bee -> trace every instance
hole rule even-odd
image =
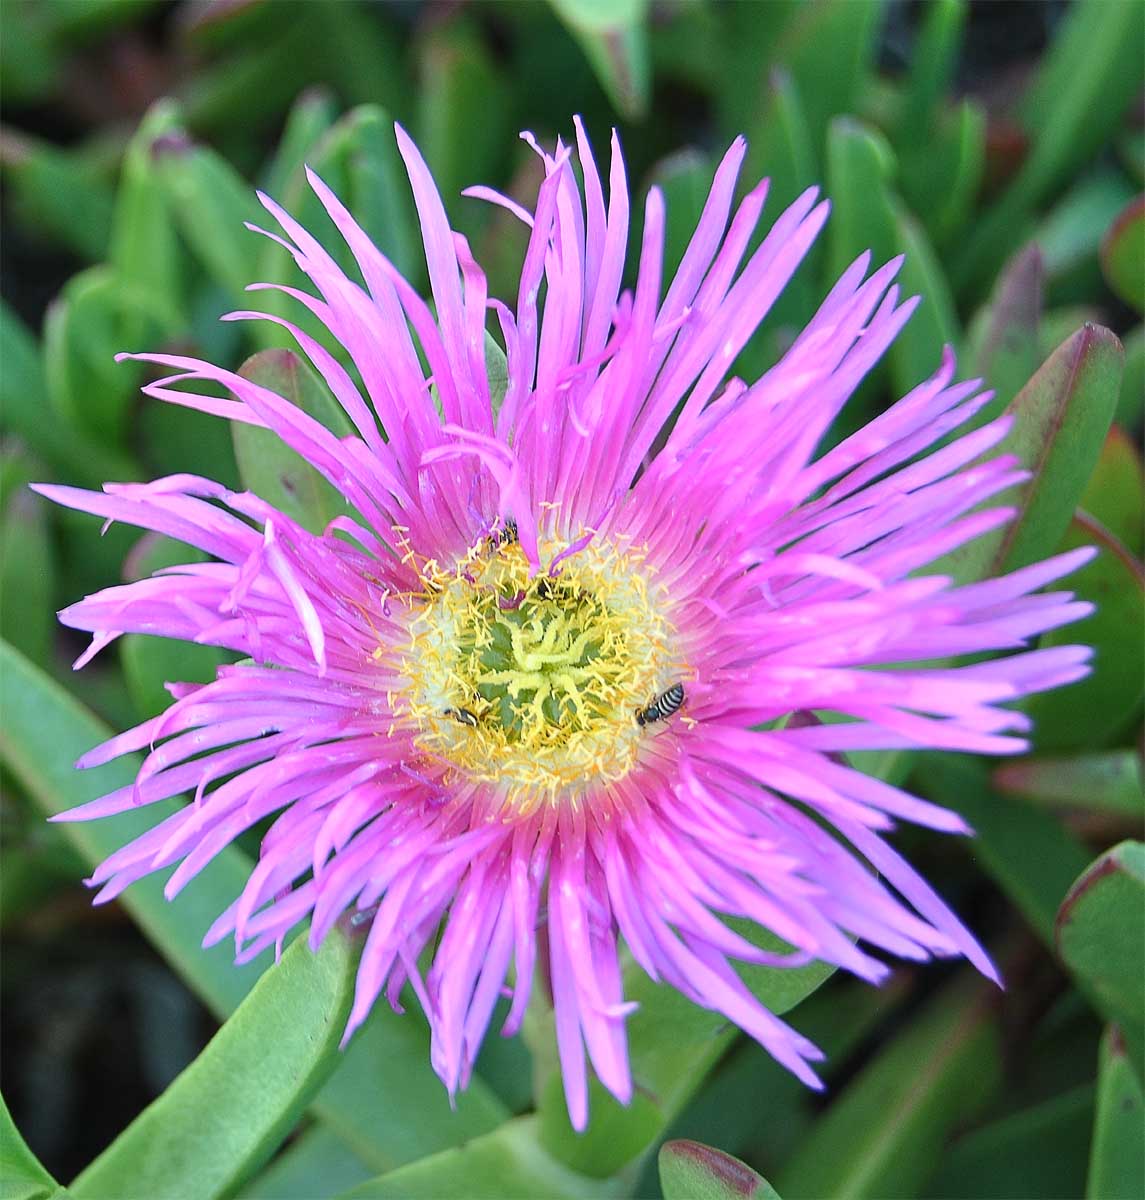
[[[658,695],[645,707],[636,709],[635,718],[638,725],[642,727],[655,722],[667,719],[679,709],[685,700],[685,691],[682,683],[675,683]]]
[[[462,707],[451,708],[444,709],[442,715],[451,718],[462,724],[472,728],[476,728],[480,725],[477,716],[469,709]]]
[[[500,529],[491,533],[487,539],[494,548],[515,544],[519,541],[517,522],[512,518],[506,518]]]

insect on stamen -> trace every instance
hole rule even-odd
[[[638,725],[643,727],[649,724],[669,718],[680,708],[685,699],[685,691],[682,684],[676,683],[658,695],[646,706],[635,711],[635,718]]]

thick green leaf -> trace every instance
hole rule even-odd
[[[1076,881],[1062,903],[1055,925],[1055,941],[1061,959],[1109,1018],[1118,1021],[1139,1047],[1145,1015],[1145,844],[1128,840],[1101,855]]]
[[[963,100],[938,121],[932,133],[922,140],[898,145],[900,187],[911,208],[936,244],[946,250],[962,233],[974,212],[986,167],[987,120],[983,107],[974,100]]]
[[[1017,455],[1034,476],[1000,498],[1018,510],[1012,523],[961,548],[947,559],[944,567],[960,579],[981,578],[1020,568],[1053,553],[1060,544],[1100,454],[1117,400],[1123,354],[1119,340],[1104,327],[1087,325],[1062,344],[1037,371],[1007,409],[1015,424],[1004,442],[989,454],[1010,453]]]
[[[1145,196],[1139,196],[1128,204],[1118,215],[1109,228],[1101,244],[1101,263],[1106,280],[1118,297],[1141,313],[1145,312]]]
[[[337,116],[336,101],[326,88],[316,87],[303,92],[297,99],[287,116],[282,135],[265,170],[265,190],[272,197],[281,201],[291,180],[301,172],[319,141],[332,126]]]
[[[0,135],[0,166],[11,189],[12,202],[21,220],[52,234],[68,247],[89,261],[99,258],[105,253],[112,214],[112,194],[108,184],[77,153],[62,151],[45,142],[5,130]]]
[[[440,1200],[447,1196],[463,1196],[468,1200],[591,1200],[606,1200],[626,1194],[622,1182],[590,1179],[574,1173],[545,1153],[538,1141],[535,1117],[517,1118],[475,1140],[412,1163],[343,1193],[337,1200]]]
[[[371,1178],[371,1170],[343,1143],[321,1124],[311,1127],[299,1136],[276,1157],[274,1161],[241,1191],[238,1200],[312,1200],[337,1194]]]
[[[1088,677],[1066,688],[1035,694],[1023,706],[1034,721],[1034,743],[1042,750],[1081,749],[1113,744],[1133,721],[1145,693],[1145,678],[1140,668],[1145,658],[1145,567],[1101,524],[1079,509],[1061,549],[1090,545],[1098,548],[1098,555],[1069,578],[1068,586],[1096,606],[1094,613],[1081,624],[1052,631],[1040,639],[1043,646],[1083,643],[1094,648],[1092,671]]]
[[[1049,1196],[1077,1196],[1081,1193],[1090,1138],[1094,1098],[1093,1085],[1086,1083],[1050,1100],[993,1121],[961,1137],[943,1157],[936,1173],[920,1194],[928,1200],[991,1200],[1002,1196],[1009,1200],[1043,1200]]]
[[[1140,1080],[1134,1071],[1119,1029],[1114,1025],[1106,1029],[1100,1052],[1097,1101],[1086,1193],[1088,1200],[1133,1200],[1140,1195],[1142,1182],[1145,1178],[1145,1101]]]
[[[773,61],[784,65],[791,72],[806,110],[811,139],[817,156],[822,156],[828,135],[828,124],[833,116],[858,110],[861,93],[871,72],[884,10],[883,0],[817,0],[795,7],[793,19],[784,27]]]
[[[713,180],[714,168],[710,158],[697,150],[684,149],[661,161],[653,169],[648,183],[661,188],[665,202],[665,223],[663,277],[668,280],[674,276],[697,224]]]
[[[67,478],[89,485],[97,485],[108,479],[126,480],[137,477],[137,470],[129,458],[121,452],[103,447],[99,443],[82,437],[68,425],[54,417],[49,407],[44,366],[36,340],[6,303],[0,302],[0,403],[6,431],[15,435],[40,457]]]
[[[718,1149],[691,1140],[677,1140],[664,1143],[659,1153],[659,1175],[665,1200],[738,1200],[742,1197],[763,1200],[779,1200],[778,1195],[765,1179],[739,1160]]]
[[[0,1096],[0,1196],[5,1200],[64,1200],[67,1193],[40,1163],[24,1141],[11,1118],[6,1102]]]
[[[335,489],[314,469],[272,431],[236,422],[232,426],[233,443],[242,485],[313,532],[320,533],[332,518],[346,512],[346,505]],[[283,349],[270,349],[258,352],[244,363],[239,372],[242,376],[277,393],[341,436],[348,432],[348,420],[323,383],[296,353]]]
[[[991,782],[998,791],[1023,797],[1045,807],[1102,811],[1137,816],[1145,815],[1145,807],[1140,754],[1133,750],[1114,750],[1067,756],[1050,756],[1018,759],[994,769]]]
[[[579,43],[610,100],[621,115],[630,120],[641,120],[647,113],[651,88],[651,68],[647,29],[649,0],[549,0],[551,6]]]
[[[1128,104],[1140,88],[1140,48],[1145,32],[1145,8],[1138,4],[1086,0],[1072,6],[1023,103],[1024,124],[1033,134],[1033,143],[1019,173],[1004,195],[979,223],[955,262],[955,281],[960,291],[971,291],[983,286],[1033,208],[1097,151],[1119,123]]]
[[[831,121],[827,136],[827,185],[833,208],[827,231],[829,250],[828,272],[831,279],[837,278],[864,251],[871,250],[873,263],[881,265],[896,254],[896,229],[887,189],[894,170],[894,153],[881,134],[864,126],[851,117],[843,116]]]
[[[7,643],[0,643],[0,759],[47,815],[56,814],[133,781],[140,761],[131,755],[90,771],[77,772],[72,764],[83,753],[110,736],[111,731]],[[119,900],[167,960],[217,1015],[234,1010],[268,961],[268,955],[245,967],[234,967],[232,948],[223,944],[204,951],[200,945],[203,934],[245,884],[252,864],[240,850],[229,846],[186,889],[173,905],[163,897],[163,877],[149,876],[130,887]],[[70,842],[92,867],[135,836],[139,836],[179,808],[178,802],[164,802],[99,821],[61,825]]]
[[[937,0],[926,7],[911,58],[911,65],[903,96],[903,114],[895,143],[904,146],[913,146],[927,140],[938,108],[953,76],[961,43],[967,12],[966,0]]]
[[[314,953],[303,938],[296,940],[276,966],[266,972],[201,1054],[70,1186],[77,1199],[102,1200],[137,1194],[155,1200],[180,1197],[192,1200],[228,1196],[267,1160],[289,1132],[314,1094],[339,1061],[339,1044],[353,997],[357,957],[348,935],[335,928]]]
[[[965,849],[992,878],[1045,942],[1052,945],[1056,914],[1064,896],[1089,859],[1084,847],[1068,833],[1054,816],[1021,801],[1000,796],[990,789],[985,768],[975,761],[951,755],[927,753],[916,758],[915,786],[920,794],[962,814],[976,832],[965,844]]]
[[[973,374],[980,374],[997,395],[976,418],[981,425],[1001,414],[1033,374],[1042,360],[1040,341],[1044,268],[1041,252],[1037,244],[1030,244],[1018,252],[1005,266],[999,276],[989,301],[975,317],[970,327],[968,352]]]
[[[45,667],[49,667],[55,630],[54,605],[56,565],[53,545],[49,534],[46,502],[22,487],[7,502],[0,517],[0,627],[19,638],[21,646],[32,659]]]
[[[113,216],[109,255],[111,269],[125,292],[136,297],[172,331],[181,325],[184,313],[183,257],[163,190],[159,184],[155,160],[156,148],[180,128],[180,110],[172,100],[162,100],[149,110],[128,146],[124,158]],[[127,313],[122,330],[124,344],[116,349],[140,349],[150,323],[141,311]]]
[[[1145,420],[1145,325],[1139,324],[1129,331],[1123,339],[1125,358],[1123,379],[1115,417],[1116,422],[1127,430],[1140,432]]]
[[[984,984],[943,994],[877,1055],[835,1100],[781,1171],[777,1186],[783,1197],[879,1197],[912,1195],[933,1170],[937,1155],[955,1128],[988,1103],[999,1081],[1000,1039]]]
[[[1080,507],[1099,521],[1119,540],[1130,553],[1140,558],[1145,550],[1145,470],[1140,449],[1133,439],[1121,428],[1114,426],[1107,436],[1094,471],[1082,496]]]
[[[194,144],[185,134],[175,130],[156,143],[153,149],[157,178],[184,239],[211,278],[225,288],[232,303],[244,301],[246,285],[255,280],[259,239],[243,226],[245,221],[258,222],[263,214],[253,189],[226,160],[206,146]]]
[[[1094,295],[1100,287],[1100,272],[1097,260],[1101,239],[1117,216],[1133,197],[1133,189],[1120,172],[1111,167],[1096,172],[1079,181],[1039,224],[1032,237],[1042,252],[1047,277],[1055,300],[1084,300]]]

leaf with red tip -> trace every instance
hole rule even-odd
[[[1076,881],[1060,907],[1055,926],[1055,940],[1060,957],[1088,995],[1105,1014],[1118,1022],[1140,1047],[1145,1013],[1145,843],[1126,840],[1100,856]]]
[[[686,1138],[665,1142],[659,1153],[658,1162],[661,1186],[666,1200],[779,1200],[778,1194],[764,1178],[736,1158],[710,1146]]]
[[[651,66],[647,30],[648,0],[550,0],[551,6],[579,43],[603,87],[619,113],[630,120],[643,118],[647,113],[651,87]]]
[[[1141,756],[1134,750],[1114,750],[1073,756],[1050,756],[1019,759],[996,767],[991,782],[998,791],[1027,798],[1044,807],[1090,810],[1145,816],[1145,795],[1142,790]]]
[[[1145,312],[1145,194],[1130,202],[1115,219],[1102,242],[1100,256],[1103,273],[1112,290],[1126,303],[1130,305],[1139,313]]]

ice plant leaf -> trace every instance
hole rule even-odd
[[[553,9],[580,44],[588,60],[617,111],[628,120],[640,120],[647,114],[651,85],[651,67],[646,24],[649,5],[648,0],[549,0]]]
[[[933,1169],[936,1156],[952,1130],[989,1104],[999,1081],[1000,1034],[983,984],[951,990],[939,996],[839,1094],[781,1171],[777,1187],[783,1197],[879,1197],[914,1194]]]
[[[249,186],[226,160],[204,145],[195,144],[183,130],[174,129],[152,144],[157,178],[184,239],[209,275],[228,292],[232,303],[243,299],[245,288],[254,275],[258,246],[257,240],[244,229],[244,221],[258,219],[259,209]]]
[[[68,1194],[43,1166],[21,1136],[12,1119],[6,1101],[0,1095],[0,1181],[3,1187],[4,1200],[63,1200]]]
[[[109,252],[110,266],[125,293],[141,297],[151,312],[173,327],[182,319],[185,288],[183,276],[184,258],[164,190],[159,184],[155,146],[180,128],[181,113],[174,101],[162,99],[149,110],[131,140],[123,160],[115,204]],[[135,344],[143,336],[151,318],[140,311],[129,312],[120,335],[127,344]]]
[[[1008,705],[1086,674],[1085,647],[1017,651],[1089,611],[1066,592],[1041,593],[1088,557],[1074,552],[968,588],[924,568],[1005,517],[978,507],[1020,479],[1013,457],[988,455],[1007,432],[998,422],[936,449],[987,402],[976,382],[956,383],[951,353],[903,398],[823,453],[820,446],[849,398],[894,342],[915,307],[892,282],[900,264],[855,259],[772,369],[755,381],[729,373],[826,221],[827,208],[809,188],[756,240],[764,187],[736,196],[745,147],[738,138],[725,154],[675,275],[663,275],[664,195],[648,192],[635,274],[624,267],[632,204],[617,138],[602,173],[580,122],[551,152],[530,138],[544,172],[534,210],[482,188],[529,230],[514,307],[489,297],[488,284],[408,134],[394,132],[417,208],[432,303],[421,297],[314,171],[306,180],[355,263],[353,280],[321,242],[271,197],[259,197],[312,291],[289,289],[323,337],[295,337],[351,424],[341,436],[274,389],[200,359],[165,352],[127,355],[173,372],[143,388],[149,397],[273,432],[343,496],[347,512],[316,533],[261,496],[189,472],[90,493],[46,484],[38,490],[67,507],[183,540],[211,557],[81,599],[61,616],[101,645],[127,631],[169,635],[227,650],[237,658],[204,687],[177,687],[168,711],[87,754],[88,764],[149,748],[137,781],[67,815],[82,822],[150,808],[190,791],[195,798],[99,866],[93,880],[116,894],[153,871],[176,863],[169,890],[189,882],[227,845],[263,826],[258,865],[207,933],[253,958],[308,918],[314,946],[352,909],[366,931],[348,1032],[408,989],[429,1018],[429,1060],[451,1096],[467,1086],[508,978],[513,979],[503,1033],[523,1027],[537,977],[546,981],[569,1130],[588,1126],[590,1076],[634,1117],[615,1142],[629,1155],[681,1104],[736,1026],[806,1085],[817,1088],[820,1049],[777,1015],[838,967],[876,983],[890,971],[879,951],[916,960],[964,955],[988,978],[997,972],[968,930],[883,837],[900,821],[965,834],[962,818],[857,769],[845,755],[926,746],[994,754],[1023,750],[1028,722]],[[369,1068],[360,1054],[338,1098],[337,1128],[364,1160],[393,1155],[350,1110]],[[633,1011],[648,990],[647,1025],[680,1035],[671,1050],[646,1051]],[[484,343],[491,308],[506,350],[504,395]],[[540,1072],[543,1136],[561,1132],[548,1097],[558,1076],[548,1061]],[[501,1107],[478,1090],[477,1125]],[[812,726],[787,719],[804,710],[832,716]],[[647,980],[622,971],[622,942]],[[960,654],[1007,656],[958,666]]]
[[[315,148],[337,119],[338,108],[332,93],[324,87],[312,87],[300,95],[287,114],[285,126],[271,158],[264,170],[265,189],[271,196],[284,197],[292,181],[302,176],[304,165],[312,160]]]
[[[1127,1047],[1117,1025],[1106,1027],[1101,1044],[1098,1072],[1098,1090],[1086,1194],[1092,1200],[1131,1200],[1139,1194],[1141,1182],[1145,1177],[1145,1100],[1140,1079],[1134,1070]]]
[[[1097,261],[1099,249],[1112,224],[1133,199],[1134,189],[1121,172],[1111,166],[1088,175],[1072,187],[1037,226],[1032,237],[1041,251],[1051,292],[1071,297],[1094,293],[1099,284],[1100,267]]]
[[[1071,756],[1042,756],[1020,759],[996,768],[992,776],[992,784],[998,791],[1020,796],[1049,808],[1088,809],[1139,816],[1145,815],[1145,803],[1140,754],[1135,750],[1112,750]]]
[[[829,276],[836,279],[862,253],[870,251],[875,261],[883,262],[893,257],[896,249],[896,231],[888,193],[889,182],[894,172],[894,152],[881,134],[847,115],[833,119],[827,133],[826,164],[827,183],[833,207],[831,223],[828,227]]]
[[[440,1200],[444,1196],[464,1196],[469,1200],[503,1200],[507,1197],[543,1197],[547,1200],[618,1200],[627,1194],[622,1180],[600,1181],[577,1174],[548,1156],[537,1142],[535,1117],[521,1117],[505,1123],[498,1128],[463,1145],[427,1157],[366,1182],[338,1195],[337,1200]]]
[[[139,760],[126,759],[79,774],[71,765],[111,731],[8,643],[0,641],[0,759],[44,812],[52,816],[87,801],[104,790],[131,786]],[[235,970],[227,946],[203,952],[201,938],[218,912],[239,892],[250,870],[249,859],[236,847],[228,847],[183,895],[177,908],[166,902],[162,878],[152,876],[119,899],[159,951],[217,1015],[233,1011],[270,957],[256,965]],[[92,867],[121,847],[127,839],[151,829],[156,813],[128,811],[113,821],[64,825],[63,833]],[[171,815],[179,806],[172,801],[160,815]]]
[[[1040,333],[1043,304],[1044,265],[1039,245],[1030,244],[1017,253],[1002,269],[988,303],[975,315],[970,327],[968,351],[975,369],[995,392],[995,397],[978,420],[983,420],[1001,414],[1031,377],[1041,362]]]
[[[270,430],[237,423],[232,426],[234,451],[243,485],[313,532],[320,533],[334,516],[345,513],[345,505],[336,490],[310,465]],[[245,362],[238,372],[245,378],[278,394],[337,434],[344,435],[348,430],[345,415],[306,362],[293,352],[285,349],[268,349],[257,353]]]
[[[1007,411],[1014,424],[1000,449],[1015,454],[1032,471],[1032,477],[1006,497],[1018,508],[1013,522],[953,554],[954,572],[962,579],[978,579],[1003,569],[1012,570],[1029,564],[1059,546],[1100,454],[1116,405],[1123,358],[1122,345],[1109,329],[1087,324],[1059,346],[1015,397]]]
[[[294,1138],[269,1165],[245,1186],[239,1194],[239,1200],[311,1200],[315,1197],[335,1196],[369,1179],[375,1174],[349,1147],[322,1124],[315,1124]]]
[[[918,758],[916,774],[921,792],[937,802],[950,805],[962,814],[975,832],[973,858],[994,880],[1045,943],[1053,945],[1055,919],[1062,899],[1088,860],[1084,847],[1054,816],[1022,801],[1004,798],[991,791],[985,774],[977,765],[954,760],[945,756],[925,755]]]
[[[1140,1051],[1145,1007],[1145,843],[1126,841],[1103,854],[1079,877],[1063,901],[1055,925],[1055,941],[1062,960],[1110,1019],[1119,1021]]]
[[[739,1160],[716,1148],[686,1139],[665,1142],[658,1155],[660,1181],[665,1200],[779,1200],[778,1193],[759,1175]]]
[[[1132,306],[1139,313],[1145,312],[1145,196],[1138,196],[1116,218],[1103,239],[1101,247],[1101,262],[1105,277],[1113,291],[1126,303]]]
[[[1086,749],[1113,744],[1132,722],[1145,693],[1145,678],[1140,668],[1145,658],[1145,565],[1099,522],[1080,509],[1061,546],[1065,549],[1088,546],[1097,548],[1098,554],[1080,569],[1074,581],[1079,596],[1096,607],[1083,628],[1086,641],[1094,648],[1093,673],[1074,688],[1067,706],[1059,695],[1032,696],[1025,709],[1035,722],[1035,743],[1040,750]],[[1043,643],[1050,647],[1059,640],[1050,632]]]
[[[8,497],[0,514],[0,628],[19,631],[22,643],[33,660],[46,667],[50,664],[54,633],[50,620],[56,581],[55,551],[49,533],[46,507],[23,486]]]
[[[231,1195],[278,1148],[324,1080],[340,1062],[338,1047],[351,1001],[357,956],[350,938],[341,930],[334,930],[315,953],[300,939],[286,951],[280,963],[269,969],[195,1061],[69,1186],[76,1199],[137,1195],[156,1200],[195,1197],[206,1199]]]
[[[955,70],[968,10],[965,0],[937,0],[924,9],[911,59],[911,65],[902,100],[902,115],[896,135],[896,143],[907,148],[929,140],[938,110]]]

